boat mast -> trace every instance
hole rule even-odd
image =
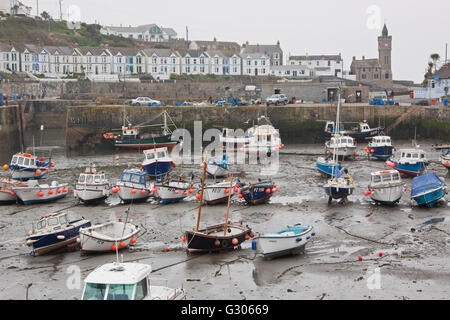
[[[197,233],[199,230],[199,226],[201,214],[202,203],[203,201],[204,187],[206,175],[206,172],[207,164],[205,160],[204,159],[202,163],[203,173],[201,189],[200,200],[199,205],[197,222],[196,231]],[[207,158],[207,153],[206,156]]]
[[[167,114],[165,110],[164,112],[164,120],[163,135],[167,135],[168,133],[167,117]]]
[[[227,231],[228,227],[229,217],[229,212],[231,200],[232,193],[233,181],[233,175],[231,175],[230,184],[230,190],[228,198],[227,212],[226,217],[224,231],[224,236],[226,236]]]
[[[338,95],[338,99],[337,112],[336,119],[335,138],[335,143],[333,149],[333,163],[336,164],[338,163],[338,159],[336,149],[336,145],[338,140],[338,136],[340,131],[340,112],[341,94],[340,89],[339,87]],[[338,167],[333,165],[332,175],[332,179],[334,179],[335,175],[335,171],[337,168]]]

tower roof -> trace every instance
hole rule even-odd
[[[382,35],[383,37],[387,37],[388,35],[388,30],[386,25],[385,23],[382,31]]]

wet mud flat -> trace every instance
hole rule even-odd
[[[78,250],[33,257],[25,243],[25,235],[31,228],[31,224],[44,215],[61,210],[79,213],[96,225],[116,218],[129,219],[143,230],[134,248],[121,251],[119,255],[122,260],[152,264],[154,281],[173,287],[184,285],[188,299],[400,299],[448,299],[450,295],[450,209],[449,196],[434,209],[421,209],[409,199],[411,179],[405,177],[404,182],[408,189],[396,207],[375,206],[364,194],[370,179],[370,172],[387,168],[383,162],[368,161],[361,145],[358,149],[360,156],[343,164],[354,178],[357,186],[347,205],[327,204],[328,198],[320,185],[326,181],[315,169],[315,161],[324,149],[319,145],[305,146],[288,146],[280,156],[280,170],[273,178],[279,190],[266,205],[250,206],[236,197],[232,200],[231,221],[244,221],[256,233],[274,232],[299,223],[313,226],[317,235],[307,246],[305,254],[268,260],[256,256],[251,249],[251,241],[246,241],[238,251],[189,256],[181,239],[184,231],[196,227],[198,201],[192,196],[182,203],[163,206],[154,201],[123,206],[115,194],[103,204],[92,206],[78,205],[73,195],[54,203],[28,206],[12,205],[0,206],[0,299],[25,299],[28,285],[28,299],[80,299],[85,277],[98,266],[115,261],[115,252],[98,255],[81,255]],[[48,178],[70,183],[72,189],[80,172],[92,162],[105,171],[111,183],[117,181],[122,170],[128,165],[139,167],[142,157],[136,154],[121,154],[118,161],[113,155],[68,158],[56,155],[57,168]],[[223,223],[226,213],[226,205],[202,207],[201,226]],[[447,170],[438,163],[439,153],[423,144],[432,163],[428,169],[450,182]],[[255,168],[240,174],[241,181],[256,180],[260,176]],[[190,165],[183,168],[184,173],[194,172],[198,183],[200,175],[199,165]]]

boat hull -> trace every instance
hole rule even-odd
[[[369,187],[369,188],[372,192],[370,196],[371,199],[375,202],[379,204],[386,205],[394,205],[398,203],[403,195],[403,185],[396,185],[394,186],[374,188],[375,187]]]
[[[11,192],[4,191],[0,191],[0,204],[12,204],[17,202],[17,197],[16,195],[12,195]]]
[[[87,228],[91,226],[91,222],[84,222],[86,223],[79,224],[70,229],[65,230],[58,233],[54,233],[41,236],[33,236],[27,237],[27,241],[34,242],[30,245],[33,247],[33,253],[39,255],[43,255],[70,245],[76,243],[80,228]],[[58,239],[58,237],[64,237],[64,239]]]
[[[46,168],[37,168],[41,170],[41,175],[36,175],[34,171],[38,169],[26,169],[20,170],[22,169],[13,170],[12,175],[12,179],[20,181],[37,180],[39,180],[43,178],[48,174],[45,169]]]
[[[382,160],[385,161],[392,157],[393,155],[393,153],[394,147],[390,146],[381,146],[377,147],[373,147],[369,148],[372,150],[373,148],[374,152],[371,152],[369,156],[370,158],[374,158],[378,160]]]
[[[436,205],[438,201],[445,197],[446,193],[446,189],[442,186],[441,188],[429,191],[417,196],[411,198],[419,205],[419,206],[432,208]]]
[[[132,149],[141,150],[145,150],[153,148],[160,148],[167,147],[170,152],[179,142],[171,140],[171,135],[167,135],[153,138],[145,139],[137,139],[127,138],[120,140],[112,140],[115,148]]]
[[[81,201],[86,204],[100,202],[105,200],[109,197],[110,193],[109,186],[107,185],[91,186],[83,186],[77,185],[74,193],[75,197],[79,199]]]
[[[362,132],[346,131],[340,131],[340,134],[354,138],[357,142],[362,142],[370,140],[374,137],[380,135],[380,133],[384,130],[381,128],[374,128],[369,131]],[[328,131],[325,131],[324,135],[326,139],[330,139],[335,133],[334,132],[332,133]]]
[[[325,175],[330,176],[332,175],[333,171],[336,172],[341,169],[341,165],[339,164],[332,164],[325,162],[327,161],[322,161],[318,160],[316,163],[316,167],[319,172]]]
[[[335,187],[324,187],[325,189],[326,194],[334,199],[340,199],[345,198],[348,196],[352,195],[353,193],[354,188],[350,188],[342,187],[341,188]]]
[[[356,146],[351,146],[353,147],[343,147],[333,148],[327,147],[327,151],[329,151],[332,153],[330,154],[335,154],[336,156],[343,157],[350,157],[355,156],[356,148]]]
[[[131,186],[127,186],[122,183],[118,183],[119,190],[118,193],[119,198],[125,203],[136,202],[143,202],[147,200],[152,194],[149,189],[135,186],[135,187]],[[131,192],[135,189],[136,193]]]
[[[296,254],[304,252],[306,245],[310,240],[313,234],[313,230],[310,226],[305,232],[291,236],[280,237],[276,236],[263,236],[255,238],[252,244],[252,249],[256,250],[256,253],[261,255],[269,259],[292,254]]]
[[[228,170],[224,168],[219,165],[213,164],[208,164],[206,170],[208,174],[214,177],[224,177],[228,175]]]
[[[228,202],[229,194],[225,193],[226,188],[227,189],[231,192],[231,196],[233,197],[235,193],[233,188],[232,187],[230,191],[230,187],[228,183],[225,184],[221,184],[216,186],[209,186],[204,189],[204,195],[203,200],[209,205],[215,205],[224,203]]]
[[[447,156],[441,156],[440,158],[442,165],[448,169],[450,172],[450,158],[447,154]]]
[[[186,248],[190,251],[204,251],[208,252],[212,251],[229,250],[239,246],[242,243],[250,238],[252,234],[251,229],[247,227],[235,224],[229,224],[228,226],[231,231],[232,232],[224,236],[225,223],[220,225],[212,226],[198,232],[192,231],[185,232],[188,244]],[[233,245],[233,239],[237,239],[237,243]]]
[[[422,162],[414,163],[403,163],[395,162],[396,161],[392,162],[395,164],[395,169],[397,170],[404,175],[412,177],[416,177],[422,175],[427,167],[427,163]]]
[[[67,197],[67,189],[65,193],[61,190],[64,186],[57,186],[59,187],[42,188],[38,187],[34,188],[21,188],[13,189],[16,193],[18,199],[25,205],[44,203],[58,200]],[[40,198],[38,194],[40,191],[43,192],[43,196]],[[51,190],[53,193],[52,195],[47,192]],[[57,192],[58,188],[60,191],[60,193]]]
[[[254,205],[261,204],[266,202],[272,197],[274,193],[273,191],[274,185],[270,183],[265,183],[267,184],[259,184],[251,186],[248,188],[242,188],[241,192],[246,202],[252,205]],[[267,191],[268,190],[271,192],[267,193]]]
[[[172,161],[159,161],[157,162],[153,162],[149,164],[143,166],[144,169],[147,174],[153,177],[158,177],[166,174],[172,170],[173,166],[173,165]]]
[[[82,229],[80,230],[79,234],[80,248],[80,252],[85,253],[92,253],[113,252],[114,250],[112,249],[113,245],[117,245],[117,249],[119,250],[127,248],[133,244],[131,239],[135,237],[139,233],[139,229],[137,228],[131,232],[127,232],[125,236],[115,239],[107,239],[94,233],[90,233],[88,230]],[[119,245],[120,243],[125,243],[124,247]]]

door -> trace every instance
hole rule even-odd
[[[356,102],[362,102],[362,95],[361,91],[356,91]]]

